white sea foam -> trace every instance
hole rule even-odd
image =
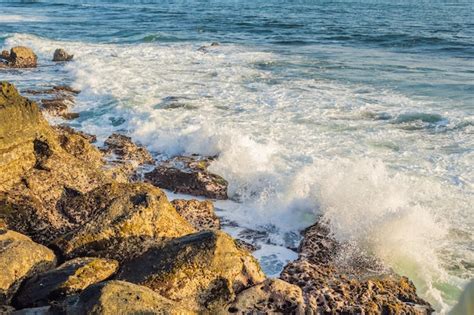
[[[48,20],[44,17],[38,16],[32,16],[7,14],[4,14],[0,15],[0,23],[11,23],[30,22],[39,22]]]
[[[98,135],[102,140],[115,130],[127,133],[156,152],[164,155],[187,154],[220,155],[210,168],[230,181],[229,192],[234,201],[216,201],[220,214],[239,223],[240,228],[261,229],[268,232],[268,244],[257,255],[271,265],[274,257],[281,262],[294,258],[295,253],[283,248],[297,231],[311,224],[319,214],[329,220],[335,237],[354,245],[354,250],[362,250],[376,256],[388,266],[413,279],[421,293],[443,312],[451,305],[465,280],[473,275],[469,262],[474,260],[469,245],[472,241],[474,157],[472,150],[474,143],[464,113],[453,110],[439,113],[432,103],[412,99],[388,90],[378,90],[368,86],[353,85],[271,71],[271,66],[305,64],[301,57],[288,57],[236,45],[221,45],[204,53],[197,51],[198,45],[183,44],[175,45],[143,44],[129,45],[89,44],[78,42],[58,42],[19,33],[7,40],[7,45],[21,44],[32,46],[46,65],[56,47],[62,47],[75,54],[75,61],[65,65],[49,65],[65,77],[72,77],[74,87],[81,89],[76,109],[83,115],[76,123],[85,130]],[[49,72],[50,80],[55,80],[58,72]],[[228,229],[237,236],[240,231]]]

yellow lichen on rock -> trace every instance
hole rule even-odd
[[[25,278],[47,270],[53,268],[56,263],[56,258],[53,252],[49,249],[32,241],[29,237],[13,231],[8,230],[0,232],[0,304],[8,304],[14,294],[18,289],[21,283]]]

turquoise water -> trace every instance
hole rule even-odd
[[[386,266],[413,279],[421,295],[431,301],[439,312],[444,313],[453,305],[466,281],[474,275],[473,239],[474,169],[474,6],[471,1],[228,1],[42,1],[0,2],[0,45],[2,49],[15,45],[30,45],[39,55],[40,67],[34,70],[0,72],[0,79],[13,81],[22,88],[68,83],[82,90],[75,106],[82,116],[71,125],[96,134],[103,139],[114,131],[127,133],[160,156],[179,154],[220,154],[211,169],[229,179],[232,201],[217,203],[222,215],[244,227],[268,231],[268,244],[256,254],[269,275],[276,275],[285,261],[295,257],[295,253],[287,248],[298,231],[322,215],[330,220],[335,237],[352,244],[353,251],[364,251],[379,258]],[[75,62],[56,65],[50,61],[54,48],[63,47],[75,54]],[[198,49],[213,42],[221,43],[204,51]],[[240,231],[228,230],[237,236]]]

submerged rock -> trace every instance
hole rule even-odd
[[[186,309],[181,305],[168,299],[145,287],[122,281],[107,281],[90,287],[80,294],[79,298],[76,302],[66,306],[66,313],[71,315],[94,314],[112,315],[123,314],[195,314]]]
[[[42,99],[41,101],[42,109],[50,115],[55,116],[61,117],[67,120],[77,119],[80,115],[78,113],[74,113],[70,112],[70,109],[74,104],[72,100],[62,97],[50,99]]]
[[[280,279],[268,279],[261,283],[251,287],[238,294],[234,302],[227,307],[227,311],[230,313],[245,314],[286,314],[305,315],[305,303],[303,297],[302,291],[298,286],[290,284]]]
[[[228,184],[225,179],[218,175],[210,173],[207,169],[210,163],[211,159],[207,158],[190,157],[180,156],[164,162],[157,167],[151,172],[145,174],[145,179],[149,182],[158,187],[171,190],[177,193],[182,193],[211,198],[216,199],[227,199],[227,188]]]
[[[118,262],[114,260],[87,257],[85,258],[77,258],[66,262],[54,269],[35,276],[25,281],[15,298],[14,302],[16,306],[23,307],[39,306],[48,304],[48,302],[60,300],[68,296],[79,293],[91,285],[105,280],[115,273],[118,268]]]
[[[366,266],[358,261],[362,261],[355,256],[356,266],[349,266],[343,262],[338,261],[338,255],[343,245],[331,238],[328,229],[323,223],[317,223],[305,231],[304,239],[299,249],[300,254],[298,260],[288,264],[280,275],[283,280],[301,287],[308,305],[314,313],[385,314],[429,314],[433,311],[427,302],[418,297],[414,285],[405,277],[401,277],[392,273],[384,274],[377,273],[370,269],[375,266]]]
[[[150,185],[142,183],[128,184],[110,183],[88,193],[71,198],[68,203],[64,205],[64,210],[70,213],[91,213],[89,220],[73,231],[55,240],[53,244],[65,257],[70,258],[81,256],[92,256],[114,258],[120,261],[140,254],[150,246],[160,244],[170,239],[178,237],[194,232],[192,226],[182,218],[168,201],[166,195],[160,190]]]
[[[64,207],[68,200],[89,191],[110,181],[103,171],[101,162],[97,159],[91,164],[92,157],[98,157],[101,153],[86,141],[80,141],[77,136],[60,134],[53,128],[49,126],[35,103],[19,95],[14,86],[2,81],[0,93],[0,215],[11,228],[26,234],[39,243],[46,244],[58,236],[68,232],[85,222],[89,218],[89,213],[80,213],[76,210]],[[64,136],[70,140],[65,141]]]
[[[126,182],[135,177],[137,169],[141,166],[154,164],[154,159],[147,149],[134,143],[131,138],[124,135],[114,133],[105,140],[102,150],[108,163],[108,168],[107,172],[115,179],[122,182]]]
[[[53,57],[53,61],[57,62],[66,61],[70,61],[73,59],[74,55],[71,55],[67,53],[64,49],[60,48],[59,48],[55,50]]]
[[[224,310],[226,304],[234,299],[236,294],[244,289],[261,282],[265,279],[258,263],[248,252],[238,248],[231,237],[221,231],[204,231],[174,239],[161,247],[153,247],[141,255],[124,263],[117,278],[148,287],[169,299],[178,302],[191,310],[206,312],[216,312]]]
[[[8,230],[0,230],[0,305],[4,304],[8,304],[20,286],[24,279],[52,268],[56,265],[56,258],[53,252],[49,249],[41,245],[34,242],[26,236],[16,232]]]
[[[1,57],[0,59],[6,60],[6,66],[12,68],[33,68],[37,66],[37,57],[33,51],[33,50],[27,47],[22,46],[12,47],[9,54],[7,51],[2,51]]]
[[[220,219],[216,215],[214,211],[214,206],[211,200],[200,201],[195,199],[191,200],[178,199],[171,202],[179,214],[189,222],[195,229],[199,231],[206,230],[220,230]]]

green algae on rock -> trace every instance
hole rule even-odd
[[[256,259],[247,252],[238,248],[232,238],[222,231],[204,231],[174,239],[161,247],[152,247],[146,252],[132,260],[126,261],[120,269],[118,279],[146,286],[169,299],[180,303],[193,310],[205,312],[216,312],[224,310],[226,304],[234,299],[236,294],[244,289],[263,281],[265,278]]]
[[[15,297],[14,304],[20,307],[26,307],[46,305],[51,301],[55,301],[60,300],[68,296],[79,293],[91,285],[105,280],[115,273],[118,268],[118,262],[114,260],[88,257],[72,259],[64,263],[58,267],[30,278],[25,281]]]
[[[64,207],[73,211],[91,213],[90,219],[75,230],[55,240],[53,244],[65,257],[71,258],[81,256],[91,256],[115,258],[120,261],[144,251],[149,244],[160,244],[167,240],[194,232],[192,226],[180,216],[168,201],[166,195],[160,190],[148,184],[142,183],[110,183],[83,195],[71,199]]]
[[[20,286],[24,279],[52,268],[56,265],[56,257],[51,250],[41,245],[34,242],[28,237],[22,234],[8,230],[2,230],[0,233],[0,305],[4,304],[8,304]]]

